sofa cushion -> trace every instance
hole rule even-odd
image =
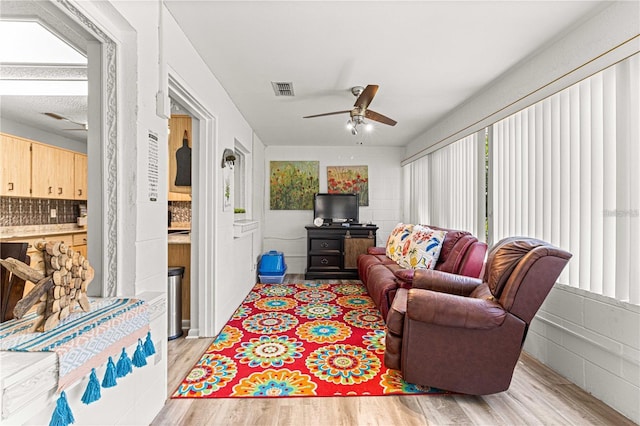
[[[389,235],[386,246],[386,256],[395,262],[398,262],[402,254],[404,246],[407,245],[407,250],[409,241],[408,238],[412,233],[414,226],[413,224],[398,223]]]
[[[435,230],[425,226],[419,225],[415,225],[411,234],[408,240],[408,244],[404,243],[400,258],[396,261],[402,268],[423,269],[434,269],[440,254],[441,250],[447,231],[443,230]]]

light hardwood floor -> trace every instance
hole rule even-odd
[[[458,395],[358,397],[320,397],[257,399],[223,398],[215,399],[167,399],[165,406],[153,421],[153,425],[392,425],[629,425],[635,424],[523,352],[517,367],[509,390],[495,395],[481,396]],[[181,381],[214,339],[188,339],[180,338],[169,342],[168,357],[168,396],[173,393]],[[286,282],[302,282],[302,276],[287,275]]]

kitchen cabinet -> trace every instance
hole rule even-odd
[[[192,120],[190,116],[186,115],[172,115],[169,121],[170,134],[169,135],[169,183],[168,190],[171,198],[172,193],[176,193],[173,199],[169,198],[172,201],[191,201],[191,186],[176,186],[176,179],[179,168],[188,168],[189,175],[191,172],[191,156],[190,152],[192,143]],[[183,161],[188,159],[188,164],[179,163],[179,160]],[[178,199],[178,194],[183,194],[184,198]],[[185,136],[185,130],[188,143],[184,144]],[[181,155],[188,152],[188,158]]]
[[[78,153],[74,153],[74,200],[87,200],[87,177],[88,173],[87,160],[87,155]]]
[[[72,239],[72,249],[76,251],[86,258],[87,256],[87,233],[81,233],[79,234],[73,234]]]
[[[32,196],[38,198],[74,199],[74,154],[73,152],[42,144],[33,142],[31,156],[32,162],[31,174]]]
[[[0,196],[23,197],[29,197],[31,188],[31,141],[16,137],[0,133],[0,165]]]

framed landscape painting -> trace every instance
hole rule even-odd
[[[313,197],[315,193],[319,192],[319,161],[270,161],[270,210],[313,210]]]
[[[327,166],[327,193],[359,193],[359,206],[369,206],[368,183],[368,166]]]

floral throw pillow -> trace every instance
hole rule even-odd
[[[407,239],[408,243],[406,249],[403,248],[400,258],[397,263],[404,268],[421,269],[434,269],[440,253],[447,231],[436,230],[420,225],[415,225],[411,234]]]
[[[396,262],[398,262],[402,256],[403,246],[409,243],[409,237],[414,229],[414,225],[408,224],[398,223],[389,236],[387,241],[386,250],[386,256]]]

